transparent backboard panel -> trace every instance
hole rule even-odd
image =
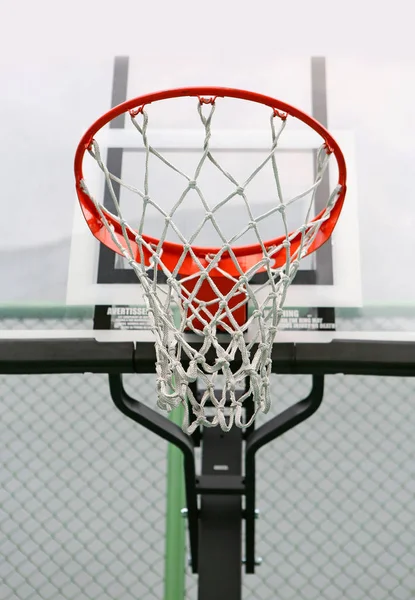
[[[344,152],[348,169],[348,189],[344,209],[332,239],[317,252],[305,259],[289,292],[277,341],[317,339],[323,341],[339,337],[415,338],[415,279],[410,275],[414,250],[411,167],[414,158],[412,109],[414,97],[411,75],[415,63],[392,58],[383,64],[370,56],[340,56],[328,45],[325,54],[294,56],[267,62],[259,69],[231,69],[228,64],[218,64],[214,74],[204,62],[193,82],[187,69],[171,72],[181,61],[172,54],[170,73],[153,72],[136,54],[111,53],[103,58],[56,58],[48,64],[40,57],[13,58],[1,66],[9,81],[9,96],[1,98],[0,124],[11,144],[2,159],[4,171],[2,201],[7,209],[7,220],[2,222],[0,242],[0,337],[66,336],[66,328],[96,338],[150,340],[140,287],[123,259],[101,248],[86,227],[76,197],[72,168],[74,149],[87,127],[111,106],[131,97],[168,87],[195,84],[206,78],[206,83],[240,87],[275,96],[311,114],[330,130]],[[217,105],[211,143],[224,166],[241,179],[266,152],[269,133],[269,109],[239,100],[237,110],[226,100]],[[168,159],[187,173],[194,169],[204,140],[194,98],[153,103],[150,108],[149,132]],[[305,126],[295,122],[286,127],[277,159],[286,196],[298,194],[312,177],[317,141]],[[127,118],[101,133],[102,149],[114,173],[138,187],[142,185],[143,145]],[[151,186],[162,207],[171,207],[183,188],[183,178],[155,159],[151,165]],[[272,176],[264,171],[251,183],[252,209],[256,215],[273,206]],[[229,191],[229,182],[210,164],[201,178],[206,196],[213,203]],[[181,227],[188,235],[203,216],[203,209],[191,193],[177,216]],[[239,230],[247,216],[235,202],[219,212],[222,225],[228,236]],[[128,222],[136,226],[136,195],[123,188],[119,199]],[[293,204],[288,223],[293,227],[304,217],[305,203]],[[278,235],[280,224],[270,218],[261,223],[263,237]],[[163,225],[156,211],[148,216],[148,233],[157,235]],[[102,177],[92,176],[93,191],[103,200],[105,192]],[[200,245],[215,241],[215,230],[204,229],[198,239]],[[93,71],[93,83],[86,94],[79,94]],[[97,307],[107,307],[106,321],[97,316]],[[329,182],[336,181],[336,164],[330,167]],[[317,213],[323,200],[317,195],[313,211]],[[37,88],[38,94],[21,94],[22,90]],[[392,121],[390,107],[399,106]],[[252,243],[248,233],[242,243]]]

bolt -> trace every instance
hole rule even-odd
[[[192,565],[192,559],[191,555],[188,555],[187,560],[188,558],[188,566],[191,567]]]
[[[188,516],[188,509],[186,508],[182,508],[180,512],[182,517],[183,518],[187,518]]]
[[[258,519],[260,516],[260,511],[259,509],[255,509],[254,513],[255,515],[255,519]]]
[[[254,564],[257,566],[259,566],[261,565],[263,561],[262,557],[256,557],[254,560]],[[242,564],[246,564],[246,559],[245,556],[242,560]]]

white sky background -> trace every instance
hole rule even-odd
[[[285,68],[285,81],[278,80],[277,73],[293,57],[328,56],[329,129],[353,129],[356,133],[363,267],[366,278],[375,278],[368,288],[381,294],[386,272],[390,274],[389,290],[400,286],[408,302],[415,297],[415,284],[395,277],[398,253],[404,274],[411,266],[409,257],[415,255],[415,207],[412,177],[415,161],[415,45],[413,41],[415,5],[407,0],[393,3],[355,0],[345,2],[300,0],[293,3],[217,1],[151,2],[75,0],[69,3],[10,1],[2,12],[2,35],[0,39],[0,134],[3,140],[0,148],[1,206],[7,217],[0,224],[0,250],[30,247],[37,243],[56,242],[70,235],[74,202],[73,155],[80,136],[87,126],[109,107],[113,55],[133,55],[142,77],[138,93],[182,85],[211,84],[248,88],[272,95],[293,101],[300,97],[296,74]]]
[[[205,3],[196,3],[192,0],[169,2],[165,1],[144,3],[120,0],[116,3],[102,0],[75,0],[65,3],[58,3],[51,0],[23,1],[18,3],[8,2],[2,13],[2,57],[16,55],[27,57],[42,53],[48,56],[67,56],[108,53],[112,55],[115,48],[120,53],[135,54],[138,50],[146,59],[151,55],[158,59],[173,54],[191,57],[194,62],[201,56],[220,60],[237,58],[244,62],[251,56],[255,65],[258,59],[290,53],[326,54],[351,55],[371,54],[404,58],[414,54],[413,33],[415,6],[407,0],[388,2],[349,0],[345,2],[300,0],[282,3],[266,0],[243,4],[235,1],[211,0]]]

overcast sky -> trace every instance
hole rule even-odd
[[[361,240],[367,277],[373,277],[380,260],[384,272],[396,272],[396,254],[404,261],[415,254],[413,184],[415,125],[415,46],[413,42],[414,4],[407,1],[383,2],[350,0],[346,3],[304,0],[284,3],[258,1],[254,3],[212,0],[206,3],[185,2],[109,2],[95,0],[69,1],[9,2],[2,14],[2,35],[0,39],[0,132],[3,142],[0,148],[1,201],[0,250],[67,242],[71,234],[75,200],[72,167],[74,152],[79,138],[88,125],[109,108],[113,56],[125,54],[135,57],[130,93],[135,95],[156,89],[201,83],[242,87],[297,101],[307,110],[309,102],[303,91],[309,89],[307,72],[309,56],[328,56],[327,71],[329,128],[355,132]],[[293,69],[294,56],[304,59],[303,67]],[[381,289],[382,277],[378,274],[377,288]]]

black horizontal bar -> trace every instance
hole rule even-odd
[[[137,342],[135,349],[132,342],[98,342],[92,339],[69,339],[0,339],[0,373],[18,374],[29,373],[73,373],[77,372],[116,373],[154,373],[156,356],[153,342]],[[328,343],[309,343],[299,344],[289,343],[275,344],[272,353],[272,371],[281,374],[353,374],[415,377],[415,342],[404,341],[344,340],[339,339]],[[184,355],[183,362],[185,367],[188,360]]]
[[[87,373],[134,373],[133,355],[135,346],[130,342],[97,342],[97,340],[68,338],[69,339],[29,339],[0,340],[0,373],[7,374]]]
[[[397,376],[415,376],[415,342],[406,341],[370,340],[347,340],[337,339],[327,343],[276,343],[273,348],[271,357],[272,361],[272,371],[281,374],[351,374]],[[155,352],[151,342],[144,344],[137,344],[135,355],[135,366],[137,372],[144,372],[149,363],[154,364],[155,358]],[[186,363],[186,356],[182,362]]]
[[[415,342],[405,341],[367,340],[344,340],[338,339],[329,343],[297,344],[294,367],[292,372],[300,374],[341,374],[400,376],[415,376]]]
[[[205,494],[238,495],[245,494],[245,486],[244,477],[237,475],[202,475],[197,477],[196,482],[196,489],[197,493]]]
[[[156,358],[154,346],[154,342],[146,342],[142,343],[138,342],[136,346],[134,357],[136,372],[149,372],[145,370],[148,366],[150,364],[154,365]],[[273,353],[273,360],[275,359],[281,365],[288,369],[295,359],[295,345],[291,343],[275,344],[274,346]],[[213,348],[206,355],[206,359],[208,363],[214,363],[217,357]],[[192,347],[199,350],[202,346],[202,342],[197,341],[192,343]],[[183,352],[182,357],[182,362],[185,366],[189,361],[188,357]],[[232,364],[236,369],[240,363],[236,359]]]

